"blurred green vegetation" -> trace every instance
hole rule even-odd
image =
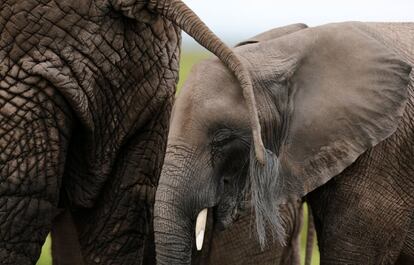
[[[177,88],[177,93],[178,93],[187,77],[193,65],[202,60],[209,57],[211,55],[207,52],[187,52],[181,54],[180,69],[180,75],[179,82]],[[51,256],[51,240],[49,235],[42,249],[42,253],[37,265],[52,265]],[[302,229],[301,240],[302,248],[301,252],[302,260],[302,265],[304,262],[305,250],[306,242],[307,220],[307,207],[305,207],[305,221]],[[312,265],[319,265],[319,253],[317,249],[316,243],[316,239],[315,239],[313,255],[312,256]]]
[[[304,206],[304,221],[301,233],[301,256],[302,260],[301,264],[304,264],[306,248],[306,243],[308,224],[308,207],[306,203]],[[312,261],[311,265],[319,265],[320,263],[320,258],[317,244],[316,235],[316,230],[315,232],[313,246]]]
[[[36,265],[50,265],[52,264],[51,253],[51,239],[49,234],[42,248],[42,250],[41,255]]]

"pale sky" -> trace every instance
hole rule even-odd
[[[241,0],[184,0],[184,2],[198,14],[201,18],[215,33],[227,43],[231,45],[269,29],[280,26],[301,22],[311,26],[325,24],[330,22],[353,21],[409,21],[414,22],[414,0],[349,0],[345,1],[301,0],[288,0],[284,1],[274,0],[257,0],[253,1]],[[194,41],[185,36],[183,42],[184,48],[196,45]]]

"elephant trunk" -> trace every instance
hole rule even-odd
[[[177,25],[178,26],[203,46],[217,56],[233,73],[239,81],[243,91],[243,96],[248,107],[250,123],[252,131],[256,157],[258,162],[263,166],[265,163],[265,150],[261,136],[261,130],[253,88],[249,73],[232,50],[225,44],[201,21],[197,15],[180,0],[150,0],[148,6],[149,9],[160,14]]]
[[[157,265],[187,265],[191,264],[192,242],[192,235],[191,222],[184,217],[178,215],[174,212],[175,208],[171,206],[169,202],[172,198],[168,198],[167,192],[163,191],[161,192],[161,197],[166,197],[162,199],[158,199],[155,208],[154,221],[154,225]]]
[[[154,215],[154,227],[157,261],[157,265],[182,265],[191,263],[191,256],[194,233],[194,225],[189,216],[183,212],[186,205],[184,201],[186,182],[184,179],[184,175],[180,169],[176,166],[174,162],[170,162],[169,155],[167,155],[161,175],[156,195]]]

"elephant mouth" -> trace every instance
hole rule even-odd
[[[229,198],[224,202],[218,204],[217,206],[213,207],[213,219],[215,224],[215,228],[222,230],[226,229],[234,223],[242,216],[248,214],[248,205],[249,201],[244,198],[240,198],[234,199]],[[246,195],[242,197],[247,197]]]
[[[223,218],[223,214],[220,213],[216,207],[212,209],[214,210],[213,211],[214,216],[215,228],[216,228],[220,230],[224,230],[228,228],[231,224],[237,221],[240,215],[236,207],[234,210],[233,210],[228,214],[226,214]]]

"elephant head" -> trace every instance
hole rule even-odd
[[[215,222],[224,227],[233,222],[247,198],[251,198],[251,205],[255,214],[257,235],[260,242],[265,243],[265,227],[269,225],[274,236],[283,242],[285,235],[278,207],[291,199],[298,199],[320,186],[349,166],[364,152],[389,136],[395,131],[407,100],[407,86],[410,67],[405,63],[371,31],[362,23],[353,22],[327,25],[313,28],[296,28],[293,33],[281,35],[271,32],[260,35],[259,39],[245,42],[234,50],[246,66],[251,77],[256,97],[263,137],[266,148],[264,164],[258,163],[251,128],[250,109],[246,109],[239,83],[217,59],[206,60],[194,68],[174,106],[168,139],[167,152],[156,196],[154,224],[158,264],[189,264],[192,244],[195,237],[199,248],[202,243],[206,209],[213,213]]]

